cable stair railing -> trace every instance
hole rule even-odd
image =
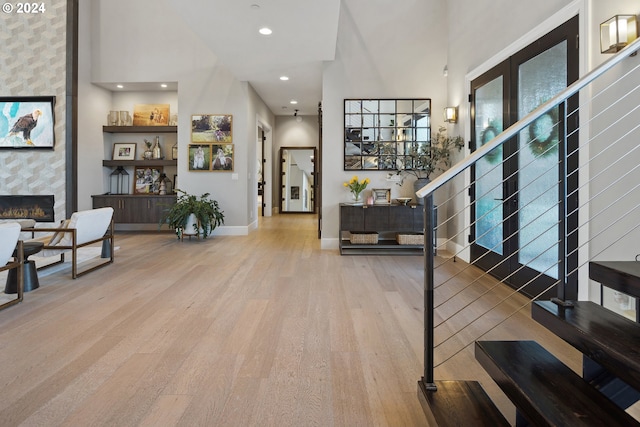
[[[501,326],[537,301],[550,300],[559,307],[571,307],[589,277],[589,264],[595,260],[617,258],[640,239],[640,159],[640,103],[635,102],[640,96],[640,66],[637,61],[626,61],[640,46],[639,39],[565,89],[444,172],[416,193],[425,203],[424,372],[419,384],[419,395],[437,391],[434,372],[487,336],[499,334]],[[543,147],[525,131],[539,118],[552,111],[558,112],[553,128],[558,135],[556,144]],[[504,163],[525,150],[533,154],[533,160],[518,164],[518,170],[479,190],[479,183],[488,183],[503,167]],[[486,162],[490,153],[502,152],[502,146],[519,137],[517,149],[499,163]],[[519,188],[511,188],[508,201],[494,196],[512,184],[516,174],[524,174],[526,181]],[[492,255],[515,241],[518,246],[491,265]],[[557,158],[557,162],[540,164],[543,158]],[[558,175],[543,186],[541,178]],[[510,203],[518,207],[503,212],[504,206]],[[490,237],[497,233],[503,233],[497,242]],[[496,205],[485,209],[491,198]]]

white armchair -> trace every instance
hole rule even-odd
[[[23,230],[37,233],[44,232],[52,232],[54,233],[32,240],[44,242],[43,251],[37,255],[48,257],[60,255],[60,261],[41,267],[44,268],[64,262],[64,253],[71,253],[72,259],[72,275],[73,279],[114,262],[114,251],[113,208],[109,207],[74,212],[69,220],[65,221],[60,227],[52,228],[34,228]],[[109,256],[104,262],[93,266],[81,272],[77,270],[77,252],[80,248],[101,242],[109,242]]]
[[[4,308],[22,301],[23,297],[24,280],[23,269],[23,263],[24,257],[23,253],[22,242],[19,238],[21,230],[21,226],[16,222],[0,223],[0,271],[13,269],[17,269],[17,276],[18,280],[17,293],[15,297],[10,297],[4,296],[0,302],[0,309]],[[15,250],[16,256],[12,256]]]

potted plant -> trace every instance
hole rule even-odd
[[[415,192],[428,183],[431,175],[437,171],[443,171],[451,166],[451,155],[454,150],[459,151],[464,147],[464,140],[461,136],[451,137],[447,136],[445,127],[441,126],[435,136],[430,143],[421,143],[415,142],[410,144],[407,158],[410,159],[410,164],[405,164],[403,168],[399,168],[396,174],[404,173],[414,175],[416,178],[414,185]],[[418,204],[422,204],[422,200],[418,200]],[[402,179],[397,185],[402,185]]]
[[[177,202],[168,208],[160,221],[160,225],[167,224],[174,229],[178,238],[182,238],[182,234],[201,234],[205,239],[218,226],[224,223],[224,214],[220,209],[217,201],[210,199],[210,193],[206,193],[198,197],[179,189],[174,189],[178,193]]]

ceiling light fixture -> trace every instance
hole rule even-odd
[[[294,99],[293,98],[290,102],[290,104],[293,104],[294,105],[298,103],[298,101]]]
[[[298,111],[300,110],[296,109],[295,110],[294,115],[296,122],[300,123],[301,121],[302,123],[302,117],[300,116],[298,116]]]
[[[116,87],[120,89],[124,88],[125,87],[121,84],[117,84]]]
[[[163,83],[164,84],[159,85],[163,88],[167,88],[168,86],[168,85]]]
[[[266,35],[270,35],[272,34],[272,30],[270,28],[266,27],[263,27],[259,29],[259,33],[266,36]]]
[[[289,79],[289,77],[284,75],[280,77],[280,80],[284,81],[288,81]]]

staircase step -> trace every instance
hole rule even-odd
[[[538,322],[614,375],[635,389],[640,390],[640,324],[623,317],[597,304],[587,301],[579,301],[574,303],[573,307],[562,307],[550,301],[535,301],[532,305],[532,318]]]
[[[634,296],[640,296],[640,262],[634,261],[593,261],[589,263],[589,278],[604,285],[605,286],[626,294]]]
[[[475,348],[475,357],[516,407],[521,415],[533,426],[623,426],[627,427],[640,425],[636,420],[599,392],[535,341],[477,341]]]
[[[423,382],[418,381],[418,396],[429,425],[442,427],[477,426],[497,427],[504,426],[510,426],[508,422],[497,408],[477,381],[435,381],[437,391],[428,391]]]

